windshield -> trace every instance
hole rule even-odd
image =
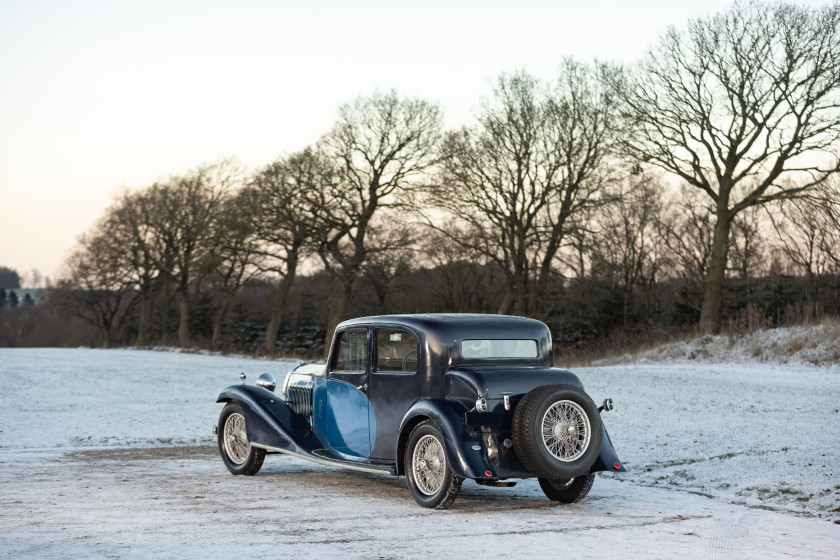
[[[467,359],[517,358],[537,358],[539,354],[537,340],[521,339],[473,339],[469,340],[463,340],[461,347],[463,357]]]

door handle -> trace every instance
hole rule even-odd
[[[366,392],[368,388],[368,384],[366,383],[357,387],[356,388],[356,389],[364,392],[365,390]]]

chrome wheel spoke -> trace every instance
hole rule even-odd
[[[433,495],[439,491],[443,483],[445,470],[445,457],[443,448],[438,439],[431,435],[426,435],[421,437],[415,447],[412,458],[412,468],[415,475],[415,481],[418,489],[425,495]]]
[[[571,400],[563,400],[555,403],[548,408],[543,417],[541,431],[544,445],[551,455],[563,462],[571,462],[581,457],[587,449],[591,438],[591,427],[589,419],[581,406]]]
[[[223,436],[224,445],[226,453],[231,461],[235,464],[239,465],[245,463],[250,452],[250,445],[248,441],[245,426],[245,419],[240,413],[232,413],[225,421]]]

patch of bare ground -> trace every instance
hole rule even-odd
[[[79,462],[118,461],[122,462],[129,461],[138,461],[184,459],[205,458],[211,456],[217,456],[219,452],[216,447],[206,446],[162,446],[158,447],[119,447],[76,450],[65,454],[61,460],[70,460]]]

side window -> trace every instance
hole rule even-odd
[[[340,333],[338,343],[338,352],[332,370],[334,371],[357,372],[363,372],[366,368],[367,351],[366,336],[366,330],[351,330]]]
[[[417,372],[417,343],[415,337],[407,331],[383,328],[375,330],[376,344],[376,371]]]

